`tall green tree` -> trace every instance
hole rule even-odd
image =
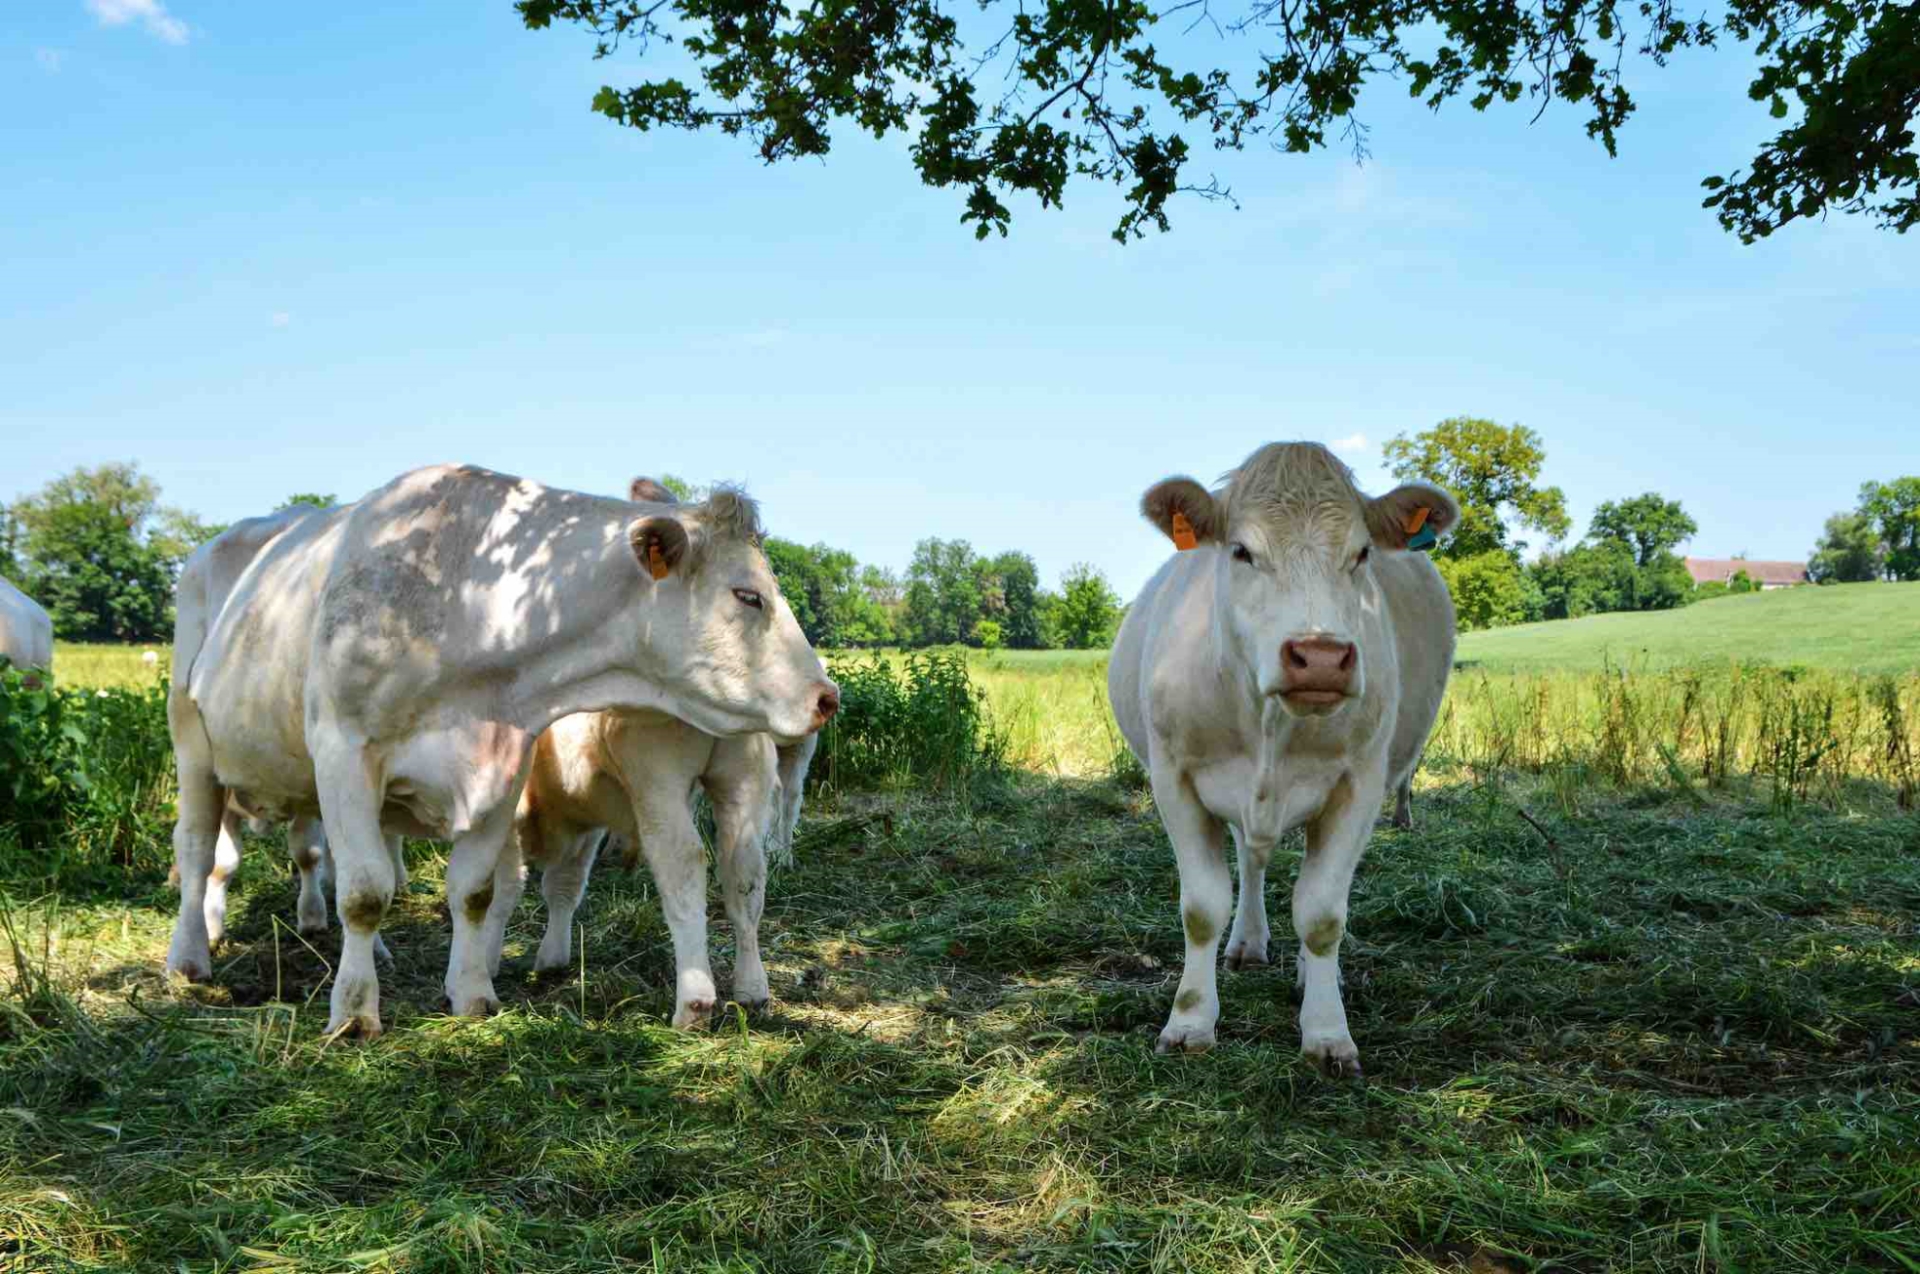
[[[990,571],[997,580],[1003,613],[999,616],[1002,643],[1010,649],[1037,649],[1041,644],[1039,605],[1039,578],[1036,563],[1027,553],[1009,550],[990,560]]]
[[[1866,582],[1879,579],[1883,571],[1885,555],[1874,519],[1865,512],[1837,513],[1828,518],[1808,564],[1810,578],[1817,584]]]
[[[338,497],[330,493],[316,493],[302,492],[293,494],[276,506],[276,512],[298,505],[306,505],[323,509],[330,509],[338,506]]]
[[[1651,567],[1697,533],[1697,525],[1679,503],[1649,492],[1626,500],[1602,502],[1595,511],[1590,525],[1589,538],[1595,541],[1613,540],[1628,546],[1638,567]]]
[[[1860,512],[1872,520],[1878,532],[1885,554],[1885,570],[1893,579],[1904,581],[1920,580],[1920,476],[1905,476],[1886,482],[1867,482],[1861,489]]]
[[[1481,418],[1452,417],[1416,435],[1398,435],[1382,446],[1383,454],[1398,479],[1428,481],[1451,491],[1461,508],[1461,521],[1439,548],[1436,556],[1461,560],[1500,550],[1516,557],[1528,544],[1514,537],[1508,523],[1544,534],[1553,541],[1564,538],[1571,526],[1561,489],[1538,484],[1546,455],[1538,433],[1522,425],[1503,426]]]
[[[1078,563],[1069,568],[1062,578],[1061,587],[1050,614],[1055,644],[1068,649],[1095,649],[1109,645],[1113,640],[1121,615],[1120,600],[1101,571],[1088,563]]]
[[[1220,11],[1183,2],[1015,5],[1003,0],[874,0],[856,5],[769,5],[760,0],[516,0],[529,29],[574,22],[591,34],[596,59],[624,50],[654,59],[655,75],[631,87],[600,86],[591,109],[635,129],[713,130],[745,140],[761,161],[817,159],[830,153],[836,128],[909,140],[897,149],[927,185],[957,192],[977,236],[1007,232],[1014,195],[1059,208],[1074,183],[1113,186],[1125,207],[1112,234],[1121,242],[1168,224],[1168,202],[1179,193],[1230,198],[1217,180],[1195,180],[1188,170],[1195,157],[1247,147],[1305,153],[1336,143],[1364,156],[1368,129],[1358,111],[1370,86],[1385,80],[1434,108],[1461,96],[1476,110],[1524,101],[1530,114],[1558,101],[1584,114],[1586,131],[1612,154],[1639,103],[1628,85],[1687,50],[1746,44],[1757,62],[1745,95],[1780,123],[1741,169],[1731,153],[1710,162],[1702,183],[1722,225],[1750,242],[1797,218],[1863,212],[1900,231],[1920,223],[1920,168],[1913,149],[1920,105],[1920,8],[1910,0],[1739,0],[1694,15],[1663,1],[1529,0],[1491,6],[1476,0],[1247,0]],[[1185,33],[1201,23],[1242,38],[1212,46]]]
[[[129,463],[76,469],[12,505],[11,512],[19,525],[26,589],[50,613],[57,635],[68,640],[157,641],[170,634],[173,573],[183,549],[179,540],[154,542],[161,514],[158,485]],[[171,515],[176,531],[181,516]]]
[[[969,639],[981,615],[981,599],[973,549],[967,541],[930,538],[918,542],[905,579],[905,640],[917,646],[963,643]]]

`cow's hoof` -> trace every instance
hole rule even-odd
[[[491,994],[464,995],[457,1000],[450,1001],[452,1015],[464,1017],[483,1018],[493,1016],[500,1012],[501,1006],[500,1001]]]
[[[1360,1081],[1363,1077],[1357,1048],[1349,1036],[1303,1042],[1303,1054],[1327,1078],[1337,1080]]]
[[[328,1034],[336,1038],[349,1039],[355,1038],[370,1042],[379,1038],[383,1033],[383,1026],[378,1015],[361,1013],[333,1017],[329,1020]]]
[[[714,1008],[715,1001],[710,998],[699,998],[687,1001],[678,1007],[671,1021],[672,1026],[678,1029],[692,1029],[704,1024],[709,1018]]]
[[[326,937],[329,927],[326,921],[323,919],[316,923],[304,921],[299,924],[297,930],[298,934],[304,938],[314,939]]]
[[[1224,960],[1228,969],[1236,971],[1268,965],[1267,943],[1263,940],[1256,942],[1245,939],[1235,939],[1229,942]]]
[[[771,1003],[771,997],[768,993],[755,997],[743,997],[736,995],[734,1002],[750,1016],[758,1015],[766,1011]]]
[[[1202,1053],[1211,1050],[1217,1041],[1212,1026],[1169,1024],[1159,1035],[1155,1048],[1156,1054],[1185,1053]]]
[[[190,983],[206,984],[212,981],[210,956],[204,959],[196,957],[187,957],[179,959],[170,958],[167,963],[166,970],[169,975],[179,977]]]

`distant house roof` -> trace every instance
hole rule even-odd
[[[1807,564],[1802,562],[1701,558],[1688,556],[1684,560],[1685,566],[1696,585],[1711,582],[1729,582],[1738,571],[1744,570],[1755,583],[1775,586],[1807,583]]]

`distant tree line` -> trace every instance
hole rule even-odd
[[[1475,629],[1617,611],[1666,609],[1759,586],[1744,574],[1695,587],[1677,551],[1698,529],[1679,502],[1651,492],[1600,504],[1580,541],[1560,548],[1572,528],[1561,489],[1540,482],[1547,457],[1540,436],[1528,427],[1460,416],[1386,443],[1384,455],[1396,477],[1436,482],[1453,492],[1463,512],[1456,530],[1434,553],[1464,629]],[[822,648],[962,644],[985,649],[1102,648],[1112,640],[1123,609],[1104,574],[1083,562],[1065,572],[1057,589],[1042,588],[1034,559],[1017,549],[984,556],[964,540],[923,539],[904,572],[861,562],[848,550],[771,536],[764,547],[784,593],[808,638]],[[155,642],[171,637],[173,585],[188,554],[223,528],[161,503],[159,486],[130,462],[78,468],[0,510],[0,572],[41,603],[64,640]],[[1920,476],[1863,484],[1856,508],[1829,517],[1808,565],[1816,583],[1920,579]],[[683,499],[699,499],[704,490],[669,474],[661,480]],[[332,494],[297,493],[281,503],[333,507]],[[1541,535],[1553,546],[1527,561],[1525,535]]]
[[[784,594],[808,638],[821,648],[962,644],[989,649],[1098,648],[1110,643],[1121,613],[1120,601],[1100,571],[1084,563],[1068,569],[1058,590],[1042,589],[1035,561],[1020,551],[982,557],[965,540],[922,539],[904,575],[882,566],[861,563],[849,551],[769,536],[764,547]],[[224,529],[159,503],[159,486],[130,463],[78,469],[0,510],[0,571],[47,609],[62,640],[156,642],[171,639],[173,589],[184,561],[198,545]],[[296,493],[278,505],[335,506],[332,494]],[[669,474],[662,481],[683,500],[700,499],[704,490]]]
[[[1394,437],[1382,450],[1397,478],[1432,481],[1452,491],[1463,509],[1459,526],[1435,552],[1435,562],[1448,584],[1463,628],[1476,629],[1618,611],[1666,609],[1760,587],[1740,569],[1731,581],[1695,585],[1677,551],[1698,529],[1680,503],[1651,492],[1600,504],[1580,542],[1559,548],[1572,528],[1561,489],[1540,483],[1547,456],[1538,433],[1521,425],[1504,426],[1484,419],[1457,416],[1415,435]],[[1819,583],[1920,579],[1920,477],[1865,484],[1856,510],[1831,517],[1809,565],[1809,576]],[[1522,558],[1528,544],[1519,533],[1541,533],[1552,546],[1528,562]]]

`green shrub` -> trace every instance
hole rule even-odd
[[[996,777],[1005,772],[1005,742],[988,717],[983,693],[969,677],[964,650],[939,648],[892,657],[875,654],[830,659],[830,669],[841,690],[841,708],[824,732],[809,777],[815,784],[844,789],[910,785],[938,791],[961,790],[978,779]]]
[[[169,853],[173,766],[166,717],[167,685],[88,690],[28,685],[22,673],[0,662],[0,879],[56,881],[67,874],[115,866],[164,869]]]

